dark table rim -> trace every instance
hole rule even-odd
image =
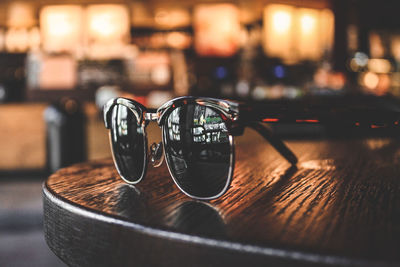
[[[263,256],[271,258],[297,261],[304,264],[318,264],[338,266],[398,266],[396,262],[374,261],[347,257],[338,255],[324,254],[317,254],[304,251],[289,249],[276,248],[265,246],[251,245],[243,244],[238,242],[226,241],[204,237],[190,235],[169,230],[169,231],[139,224],[139,223],[131,221],[127,221],[115,215],[105,213],[88,208],[79,206],[65,198],[56,196],[54,191],[48,187],[47,180],[42,184],[43,200],[47,199],[54,205],[76,215],[96,220],[108,224],[119,225],[129,229],[134,232],[139,232],[153,237],[162,238],[198,246],[223,249],[228,251],[235,252],[245,253]],[[50,246],[49,246],[58,257],[57,252]],[[50,238],[45,234],[47,244],[49,245],[47,238]]]

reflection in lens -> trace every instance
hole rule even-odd
[[[202,198],[208,198],[215,197],[223,191],[229,180],[230,171],[230,167],[233,162],[232,148],[230,144],[228,131],[226,125],[218,111],[206,106],[195,104],[188,104],[177,108],[170,113],[165,122],[163,134],[165,147],[165,153],[170,170],[180,188],[192,196]]]
[[[137,182],[142,176],[144,170],[145,158],[145,142],[144,129],[139,125],[134,113],[129,109],[122,105],[117,105],[112,109],[111,141],[113,150],[114,158],[121,176],[129,182]]]

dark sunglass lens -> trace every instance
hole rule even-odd
[[[230,168],[233,162],[233,151],[229,139],[229,134],[226,125],[218,111],[206,106],[195,104],[190,104],[177,108],[171,112],[165,122],[163,134],[165,146],[165,154],[171,172],[180,188],[187,193],[195,197],[204,198],[210,198],[215,197],[222,193],[229,182]]]
[[[146,147],[144,129],[140,124],[139,126],[135,114],[129,109],[122,105],[117,105],[112,109],[111,140],[115,162],[121,176],[129,182],[137,182],[142,177],[145,164],[145,151]]]

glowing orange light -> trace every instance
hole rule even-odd
[[[301,8],[297,10],[298,16],[297,24],[299,28],[297,29],[296,34],[295,46],[297,47],[298,55],[301,59],[311,59],[315,60],[319,59],[322,55],[323,51],[322,36],[322,29],[320,29],[320,22],[319,18],[320,14],[320,11],[315,9]]]
[[[272,19],[273,21],[273,26],[274,30],[278,33],[284,33],[290,30],[291,22],[292,18],[290,13],[286,11],[279,11],[274,14]]]
[[[391,64],[389,60],[383,59],[370,59],[368,62],[368,69],[373,72],[378,73],[389,73],[391,69]]]
[[[373,129],[379,128],[383,128],[387,126],[385,125],[378,125],[372,124],[369,126]]]
[[[5,46],[8,52],[20,52],[25,51],[28,49],[29,41],[29,35],[27,30],[25,29],[10,28],[6,33],[5,38]]]
[[[239,47],[240,27],[239,10],[234,4],[214,4],[212,5],[206,4],[195,6],[194,13],[195,42],[194,44],[196,52],[201,55],[208,56],[217,56],[226,57],[231,56],[236,53],[236,52]]]
[[[397,61],[400,61],[400,35],[396,35],[392,37],[391,44],[391,52],[394,57]]]
[[[178,32],[172,32],[167,35],[166,40],[167,44],[172,47],[180,49],[186,48],[190,46],[190,44],[191,40],[189,35],[184,33]]]
[[[40,13],[40,27],[42,34],[43,42],[43,46],[46,51],[56,52],[76,50],[82,42],[82,29],[83,11],[82,7],[73,5],[56,5],[54,6],[45,6]]]
[[[313,123],[317,123],[320,121],[317,119],[297,119],[296,122],[302,122]]]
[[[365,86],[369,89],[375,89],[377,86],[379,82],[379,78],[377,74],[371,72],[367,72],[364,76],[363,78],[363,82]]]
[[[383,43],[383,41],[380,35],[375,32],[371,32],[369,36],[370,54],[372,58],[380,58],[384,57],[385,53],[385,47]]]
[[[129,27],[129,16],[128,11],[126,7],[122,5],[108,4],[102,5],[92,5],[88,7],[87,12],[89,36],[97,40],[99,39],[111,41],[121,38],[128,33]]]
[[[268,56],[275,57],[279,57],[289,62],[296,58],[293,52],[293,37],[291,29],[292,27],[295,8],[291,6],[287,5],[273,4],[269,4],[264,9],[263,18],[264,22],[263,31],[263,47],[264,51]]]
[[[86,50],[88,57],[92,59],[98,59],[121,58],[127,49],[127,44],[129,40],[129,14],[128,9],[125,5],[119,4],[97,4],[95,5],[89,5],[86,10],[86,19],[87,25],[86,25],[89,49]]]
[[[12,1],[9,5],[7,15],[7,26],[9,27],[24,28],[32,27],[36,23],[35,14],[35,9],[32,3],[26,2],[16,1]]]
[[[184,27],[189,26],[191,22],[191,18],[190,14],[188,10],[183,8],[160,8],[155,11],[155,15],[154,19],[156,23],[157,26],[161,28],[171,28]]]
[[[301,18],[300,20],[302,32],[305,34],[312,34],[315,28],[316,20],[317,19],[313,16],[308,14],[304,14]]]
[[[308,8],[296,8],[295,6],[279,4],[269,4],[264,8],[263,19],[263,48],[266,54],[273,57],[278,57],[282,59],[288,64],[295,63],[300,59],[317,60],[321,58],[324,53],[330,51],[333,43],[334,23],[334,16],[331,10],[325,9],[321,10]]]
[[[320,17],[318,22],[317,22],[319,25],[320,33],[322,41],[321,45],[322,45],[323,52],[327,52],[331,51],[333,46],[334,40],[334,15],[332,11],[328,9],[323,9],[320,14]]]
[[[266,122],[277,122],[280,120],[276,118],[266,118],[261,121]]]

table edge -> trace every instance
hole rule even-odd
[[[125,221],[120,217],[77,205],[69,200],[57,195],[47,184],[48,179],[42,184],[42,189],[43,203],[47,200],[54,205],[53,209],[57,207],[79,216],[96,220],[106,224],[118,225],[126,228],[131,231],[157,238],[167,239],[176,242],[182,242],[188,245],[198,246],[221,249],[235,253],[243,253],[256,255],[269,258],[294,261],[303,264],[318,264],[329,265],[352,266],[397,266],[397,262],[372,261],[356,258],[352,258],[338,255],[320,254],[296,250],[285,249],[254,245],[244,244],[232,241],[226,241],[205,237],[176,232],[172,230],[157,229],[153,227],[142,225],[136,222],[130,221]],[[45,239],[47,244],[56,255],[61,258],[58,251],[51,244],[48,239],[50,238],[46,232],[48,221],[44,218]],[[46,205],[43,205],[44,211],[46,215]]]

